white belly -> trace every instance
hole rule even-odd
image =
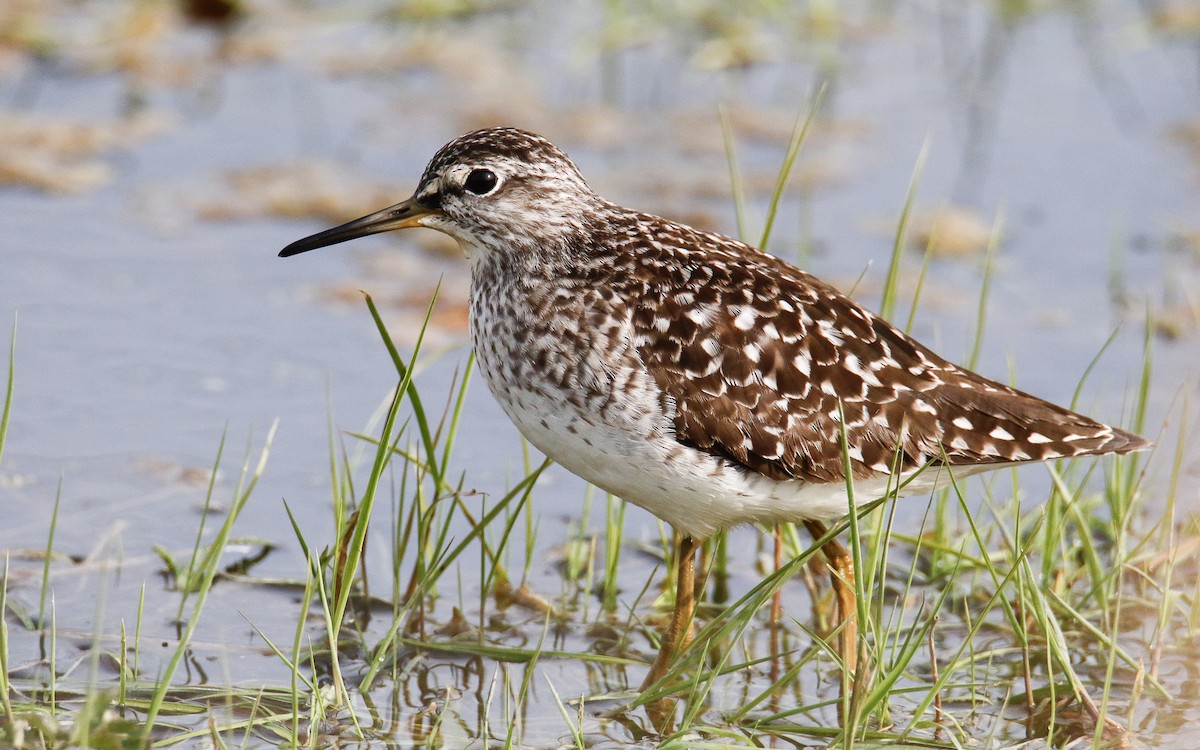
[[[848,506],[844,486],[815,485],[798,481],[782,482],[732,466],[723,460],[685,446],[646,439],[614,425],[592,423],[563,404],[511,392],[500,403],[526,439],[558,464],[603,490],[645,509],[683,533],[702,540],[716,531],[744,523],[772,523],[785,520],[826,519],[845,515]]]

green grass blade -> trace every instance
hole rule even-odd
[[[882,299],[880,305],[880,316],[891,321],[895,310],[900,263],[907,237],[907,229],[917,191],[921,181],[930,146],[930,137],[926,136],[918,155],[897,227],[888,269],[884,284]]]
[[[820,109],[827,88],[827,84],[822,84],[815,96],[806,116],[797,118],[783,161],[780,167],[770,201],[762,235],[758,247],[765,252],[768,246],[770,237],[781,200],[785,191],[795,162]]]
[[[9,726],[13,726],[13,709],[11,699],[11,687],[9,681],[9,636],[7,616],[8,606],[9,566],[10,559],[8,551],[5,551],[3,576],[0,580],[0,703],[3,707],[5,720]]]
[[[419,353],[437,299],[438,289],[435,289],[417,337],[412,356],[408,364],[402,359],[371,296],[363,295],[373,320],[400,377],[399,391],[406,395],[412,408],[424,446],[428,462],[434,464],[437,454],[435,440],[420,396],[412,381],[413,375],[412,365]],[[442,477],[439,467],[433,465],[430,472],[436,477]]]
[[[982,351],[991,279],[994,265],[994,258],[1002,236],[1004,221],[1004,215],[1001,210],[995,218],[989,238],[984,260],[979,298],[977,309],[975,332],[971,349],[966,360],[966,368],[975,370]]]
[[[51,561],[53,557],[54,543],[61,504],[63,479],[60,474],[53,506],[43,563],[41,587],[38,614],[38,627],[44,627],[45,619],[45,608],[49,590],[50,568]],[[4,612],[0,608],[0,613]]]
[[[727,108],[722,103],[718,110],[730,180],[731,191],[734,205],[738,238],[746,241],[748,237],[746,223],[746,198],[738,161],[735,141]]]
[[[17,317],[15,313],[10,343],[10,352],[3,410],[0,414],[0,459],[2,461],[11,411],[15,379],[15,352],[17,328]]]

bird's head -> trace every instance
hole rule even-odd
[[[443,146],[430,161],[411,199],[292,243],[279,252],[282,258],[376,233],[417,226],[438,230],[454,237],[469,254],[474,252],[509,251],[538,254],[556,246],[566,245],[587,229],[588,218],[601,203],[568,157],[548,140],[528,132],[511,128],[490,128],[466,134]]]

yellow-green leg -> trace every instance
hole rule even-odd
[[[853,557],[835,537],[823,544],[822,551],[830,568],[830,576],[837,603],[838,621],[834,626],[841,625],[838,640],[838,651],[846,670],[852,673],[857,669],[857,612],[855,588],[855,574]],[[820,521],[805,521],[805,526],[815,539],[819,539],[827,533],[828,527]]]
[[[677,653],[690,642],[692,635],[692,623],[695,605],[695,553],[698,545],[691,536],[681,536],[676,548],[675,603],[670,624],[661,644],[659,652],[642,685],[643,690],[659,680],[667,673]]]

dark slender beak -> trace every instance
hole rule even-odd
[[[279,253],[279,257],[288,257],[315,249],[332,245],[373,234],[404,228],[420,226],[420,219],[435,214],[436,210],[419,205],[414,197],[404,202],[299,240],[288,245]]]

